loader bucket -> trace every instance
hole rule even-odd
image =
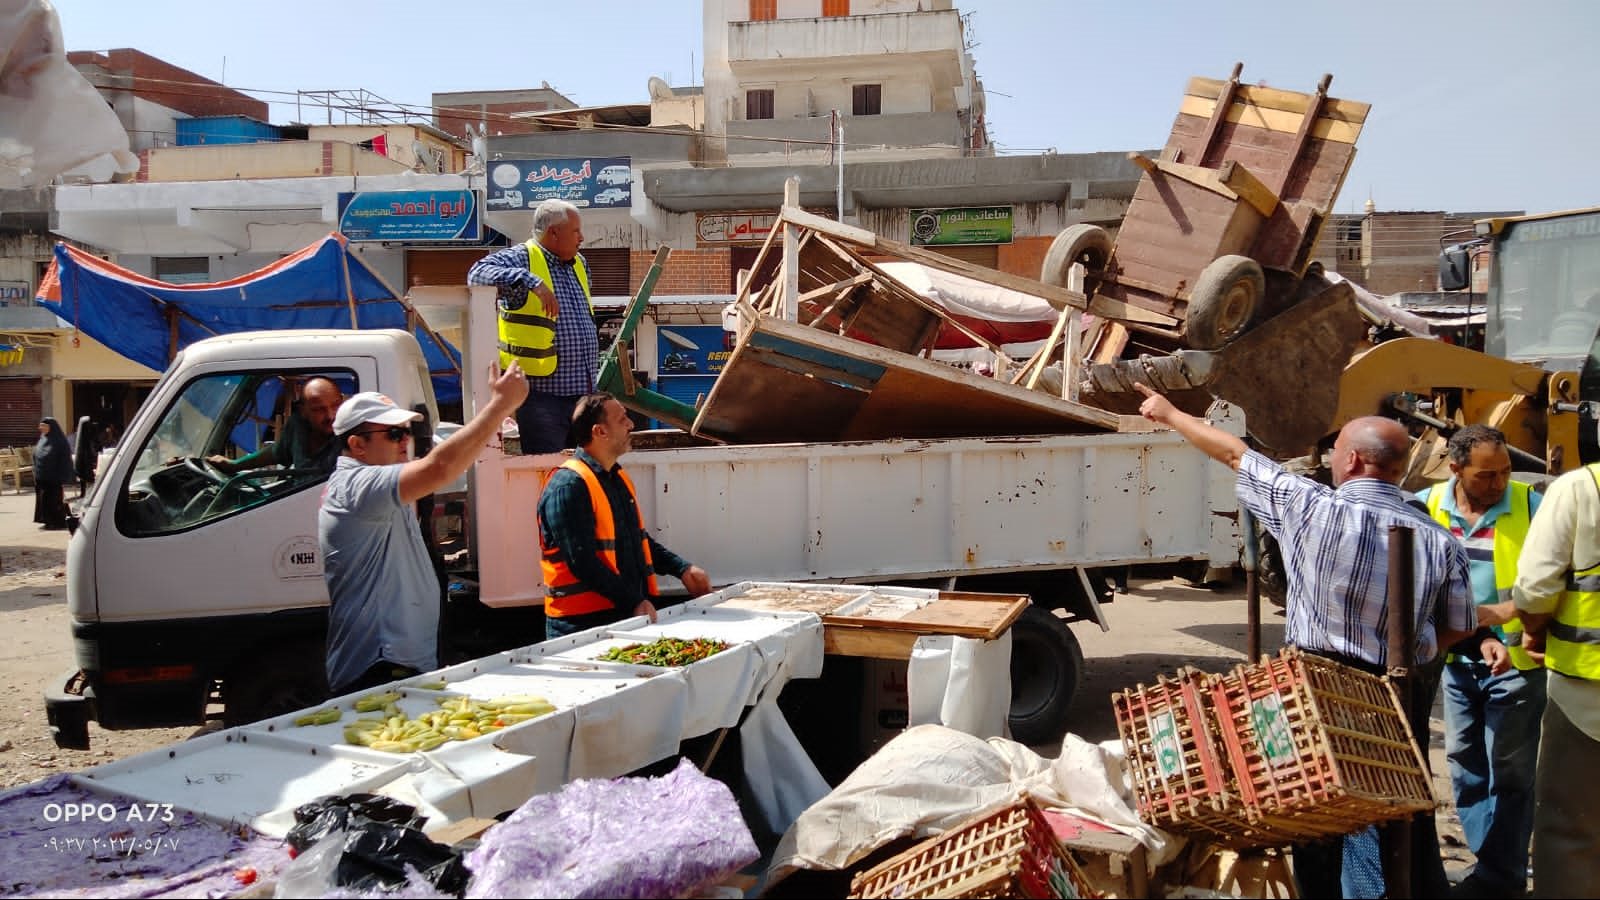
[[[1366,337],[1368,325],[1356,306],[1351,286],[1340,281],[1304,299],[1216,351],[1182,350],[1164,357],[1146,357],[1090,366],[1081,401],[1119,412],[1136,412],[1141,396],[1132,386],[1136,380],[1164,393],[1180,408],[1199,415],[1214,396],[1242,409],[1248,434],[1269,454],[1282,459],[1306,454],[1331,431],[1338,408],[1340,375]]]

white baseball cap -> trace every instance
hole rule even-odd
[[[333,432],[338,435],[347,434],[366,424],[401,425],[421,419],[421,414],[400,408],[387,396],[377,392],[368,391],[357,393],[344,400],[337,410],[333,424]]]

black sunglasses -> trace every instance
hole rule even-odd
[[[361,435],[369,435],[384,434],[390,442],[399,443],[410,436],[410,431],[406,426],[397,426],[373,429],[369,429],[356,432]]]

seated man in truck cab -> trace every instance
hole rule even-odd
[[[575,455],[552,473],[538,503],[538,527],[542,556],[541,569],[549,592],[545,601],[547,640],[642,614],[656,620],[657,573],[679,578],[692,597],[711,591],[708,573],[668,550],[645,531],[632,482],[617,462],[631,447],[632,418],[618,401],[606,394],[592,394],[579,399],[572,420],[571,438],[580,446]]]
[[[527,380],[515,362],[492,384],[492,397],[467,424],[418,460],[409,458],[410,425],[422,415],[397,406],[389,397],[371,391],[354,394],[339,407],[332,426],[342,453],[325,487],[318,516],[318,535],[330,601],[326,656],[327,681],[335,697],[438,667],[439,584],[420,530],[413,504],[445,487],[468,470],[506,416],[519,407],[528,393]]]
[[[306,382],[301,393],[301,399],[285,424],[282,435],[275,441],[268,442],[254,452],[235,460],[219,455],[210,456],[208,461],[224,473],[230,475],[271,465],[287,468],[331,473],[339,454],[333,428],[334,415],[344,399],[340,386],[328,378],[314,377]]]

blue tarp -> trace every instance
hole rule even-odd
[[[224,282],[183,285],[168,284],[134,273],[62,243],[55,247],[54,278],[47,278],[40,291],[39,303],[73,326],[127,358],[161,372],[170,363],[171,319],[177,321],[177,350],[210,336],[260,330],[312,328],[349,329],[351,296],[355,301],[359,329],[407,328],[406,307],[335,233],[265,268]],[[451,403],[461,400],[460,351],[441,338],[437,340],[420,325],[413,330],[426,357],[438,402]]]

